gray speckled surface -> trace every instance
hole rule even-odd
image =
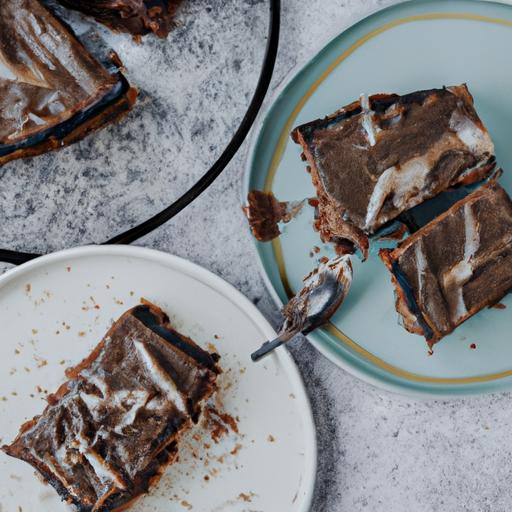
[[[124,122],[63,151],[26,162],[16,162],[0,168],[0,238],[2,245],[27,250],[54,250],[90,241],[99,241],[150,215],[189,186],[220,151],[238,122],[254,86],[263,50],[263,36],[266,26],[266,2],[262,0],[190,0],[181,17],[181,25],[166,44],[148,39],[134,50],[129,38],[106,36],[122,55],[128,67],[145,62],[131,78],[143,89],[143,99],[134,113]],[[511,501],[512,454],[510,393],[455,401],[421,402],[384,393],[357,380],[319,355],[302,340],[291,348],[306,383],[314,411],[319,443],[319,467],[313,511],[500,511],[509,510]],[[246,144],[219,180],[199,199],[171,223],[138,243],[191,259],[226,279],[254,301],[273,323],[278,322],[278,313],[260,279],[250,239],[240,209],[240,180],[247,148]],[[325,42],[361,16],[393,0],[284,0],[281,47],[273,87],[277,86],[293,66],[305,62]]]

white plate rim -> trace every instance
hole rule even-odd
[[[266,339],[271,339],[276,336],[276,332],[268,321],[252,302],[232,285],[215,274],[199,265],[180,257],[154,249],[139,246],[121,245],[90,245],[67,249],[44,255],[9,270],[0,276],[0,301],[2,290],[6,285],[22,276],[27,272],[42,268],[49,264],[81,257],[109,256],[130,257],[143,259],[162,264],[195,279],[221,294],[245,314],[255,325]],[[300,507],[300,512],[309,512],[312,503],[315,487],[318,456],[315,424],[309,399],[302,377],[293,359],[283,346],[273,352],[297,393],[296,402],[303,420],[306,446],[310,448],[306,452],[305,466],[306,471],[300,485],[302,491],[303,501]]]

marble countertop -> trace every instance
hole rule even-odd
[[[168,45],[150,57],[144,52],[162,43],[151,43],[126,56],[128,68],[147,58],[135,80],[142,91],[141,106],[124,122],[63,151],[26,162],[10,163],[0,169],[0,238],[3,246],[31,251],[52,251],[86,242],[98,242],[148,216],[188,187],[220,152],[239,121],[253,89],[262,57],[267,19],[266,0],[197,0],[189,2]],[[371,512],[509,511],[511,499],[512,455],[510,393],[449,401],[420,401],[383,392],[360,381],[332,364],[301,339],[289,347],[303,376],[310,397],[318,433],[319,462],[313,512]],[[170,223],[137,243],[189,259],[215,272],[248,296],[276,326],[280,315],[264,287],[241,210],[241,178],[247,151],[247,143],[212,187]],[[396,3],[391,0],[283,0],[281,46],[272,87],[276,88],[292,68],[303,63],[344,28],[377,8]],[[123,54],[131,40],[122,37],[111,43]],[[166,61],[170,76],[158,72]],[[159,98],[164,81],[169,92]]]

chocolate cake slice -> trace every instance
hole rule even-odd
[[[92,56],[67,27],[37,0],[5,0],[0,3],[0,164],[17,158],[37,155],[80,140],[92,131],[101,128],[125,115],[132,108],[137,94],[112,61],[106,68]]]
[[[424,336],[431,346],[483,308],[497,303],[512,287],[512,202],[504,190],[493,180],[456,203],[447,211],[423,227],[393,249],[381,249],[380,256],[392,274],[392,280],[396,293],[396,307],[407,330]]]
[[[152,32],[158,36],[164,38],[168,35],[173,25],[174,16],[181,0],[58,0],[62,5],[82,12],[93,17],[101,23],[116,31],[130,33],[138,37]]]
[[[216,389],[216,378],[220,371],[217,365],[218,356],[204,351],[190,339],[180,334],[171,327],[168,317],[156,306],[146,303],[129,310],[114,324],[99,344],[85,360],[67,372],[68,380],[49,399],[49,404],[41,415],[24,424],[13,443],[2,448],[6,453],[29,463],[55,488],[62,498],[81,511],[110,511],[120,509],[148,490],[151,483],[158,479],[166,465],[175,459],[180,434],[198,420],[202,404]]]
[[[324,241],[338,242],[348,240],[367,253],[369,236],[385,224],[409,209],[453,186],[472,183],[483,179],[491,173],[495,165],[494,147],[489,135],[474,109],[472,97],[465,85],[414,92],[401,96],[394,94],[380,94],[364,97],[327,117],[301,125],[293,130],[291,138],[302,146],[319,200],[317,226]]]

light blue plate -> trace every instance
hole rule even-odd
[[[400,93],[466,82],[474,96],[477,109],[496,143],[498,164],[506,170],[500,182],[512,193],[512,6],[498,3],[461,0],[457,1],[417,1],[403,3],[376,13],[353,26],[333,40],[290,80],[277,96],[260,125],[253,142],[243,192],[253,189],[272,190],[281,201],[314,196],[314,190],[300,158],[300,147],[290,141],[289,132],[294,126],[328,114],[359,97],[360,93],[395,92]],[[512,389],[512,295],[505,298],[506,310],[487,309],[472,318],[436,346],[434,355],[429,358],[424,340],[407,332],[398,325],[390,276],[373,250],[368,262],[363,264],[354,257],[354,282],[349,296],[328,327],[309,336],[310,341],[335,363],[361,378],[379,386],[402,393],[435,396],[460,395]],[[314,267],[319,256],[332,254],[331,249],[323,245],[312,228],[313,210],[308,205],[299,217],[285,227],[283,235],[274,243],[256,243],[268,285],[277,301],[287,302],[287,295],[300,289],[302,278]],[[315,245],[322,248],[321,254],[309,255]]]

